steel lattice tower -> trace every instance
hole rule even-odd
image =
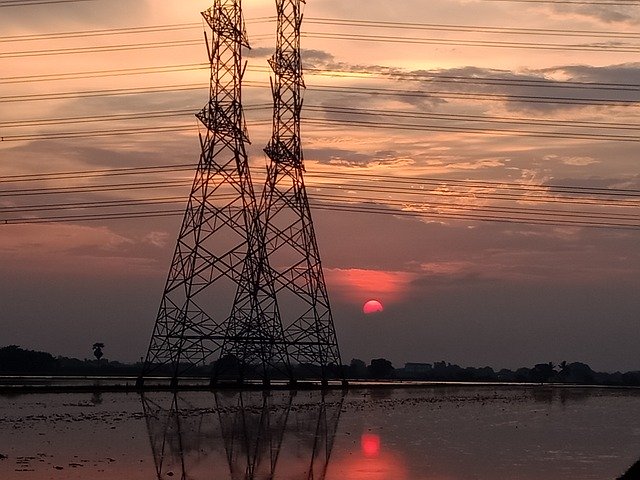
[[[206,366],[219,359],[233,359],[236,379],[241,380],[250,375],[261,377],[266,383],[275,370],[289,377],[290,368],[270,270],[268,264],[245,147],[248,139],[241,102],[241,81],[244,68],[241,53],[242,47],[249,47],[242,15],[241,0],[215,0],[213,6],[202,14],[212,31],[211,39],[205,34],[211,67],[209,102],[196,116],[207,130],[199,138],[202,150],[143,370],[139,383],[152,372],[170,373],[176,386],[178,377],[197,366]],[[221,368],[214,368],[212,382],[219,378]]]
[[[275,284],[290,359],[295,368],[308,367],[307,372],[313,377],[320,376],[324,382],[331,377],[342,377],[340,370],[341,362],[333,320],[303,176],[304,169],[300,122],[304,85],[301,60],[300,33],[303,0],[276,0],[277,12],[277,44],[275,53],[269,62],[274,73],[272,84],[274,109],[272,138],[264,150],[270,160],[267,170],[267,177],[260,204],[261,217],[264,227],[265,242]]]

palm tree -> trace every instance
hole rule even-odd
[[[94,355],[98,361],[103,357],[103,353],[102,349],[105,347],[104,343],[97,342],[92,345]]]

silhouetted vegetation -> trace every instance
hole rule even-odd
[[[82,360],[60,356],[56,357],[48,353],[24,349],[17,346],[11,345],[0,349],[0,374],[24,375],[137,375],[140,370],[140,364],[126,364],[105,360]]]
[[[23,374],[36,373],[47,373],[56,369],[57,365],[56,359],[49,353],[26,350],[14,345],[11,345],[0,349],[0,372],[7,373]]]
[[[391,362],[383,358],[376,359],[372,359],[370,364],[367,368],[368,373],[371,378],[378,378],[383,379],[387,378],[391,378],[395,375],[395,370]]]
[[[565,383],[583,385],[640,386],[640,371],[606,373],[593,371],[587,364],[579,362],[562,362],[556,366],[552,363],[539,363],[530,368],[525,367],[515,370],[503,369],[496,371],[490,367],[463,367],[443,361],[432,363],[408,363],[402,368],[395,368],[389,360],[382,358],[375,358],[368,365],[361,359],[352,359],[349,365],[342,366],[345,376],[350,379],[377,380],[393,379],[403,380],[481,382]],[[13,345],[0,348],[0,374],[11,375],[138,375],[141,370],[141,363],[127,364],[105,359],[95,351],[97,346],[102,354],[103,344],[96,343],[93,347],[96,360],[88,359],[82,360],[60,356],[55,357],[49,353],[29,350]],[[225,372],[233,372],[240,368],[234,356],[228,356],[209,365],[192,368],[188,374],[208,376],[216,366]],[[312,365],[297,365],[294,372],[297,378],[317,377],[321,374],[319,367]],[[329,366],[329,377],[340,377],[338,365]],[[273,379],[284,378],[284,367],[278,372],[274,371]],[[172,375],[171,371],[161,368],[156,372],[160,375]],[[249,367],[245,373],[248,378],[254,377],[253,373]]]
[[[560,383],[564,383],[584,385],[590,384],[620,386],[640,386],[640,371],[621,373],[594,372],[587,364],[579,362],[570,363],[563,361],[557,366],[550,362],[537,364],[530,368],[525,367],[515,370],[503,369],[496,371],[490,367],[463,367],[443,361],[432,363],[407,363],[404,368],[393,368],[387,359],[373,359],[370,365],[364,369],[365,363],[359,359],[352,359],[350,365],[344,367],[347,377],[353,379],[384,379],[393,378],[401,380],[482,382]]]
[[[99,362],[104,355],[104,354],[102,350],[105,346],[104,343],[96,342],[98,343],[94,343],[92,347],[94,355]]]

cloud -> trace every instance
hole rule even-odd
[[[80,249],[94,249],[100,251],[112,251],[132,242],[131,240],[114,233],[104,226],[96,227],[90,227],[79,225],[54,224],[56,225],[28,225],[14,226],[5,229],[4,233],[0,238],[0,251],[12,254],[53,254],[76,251]],[[23,247],[29,246],[28,251]]]
[[[560,177],[551,179],[545,182],[544,185],[554,185],[574,187],[579,186],[587,188],[614,189],[619,189],[640,190],[640,175],[633,175],[635,176],[617,177],[595,177],[597,176],[574,178],[568,177],[560,178]],[[633,196],[633,191],[629,193]]]
[[[330,53],[326,51],[314,49],[302,49],[301,54],[303,64],[303,68],[319,68],[325,66],[334,62],[334,56]]]
[[[366,269],[349,268],[351,269],[325,269],[325,276],[332,289],[341,298],[363,303],[367,300],[374,298],[383,302],[397,302],[407,295],[409,286],[415,277],[415,273],[398,271],[364,270]]]
[[[170,238],[170,233],[166,232],[153,231],[144,236],[143,241],[155,247],[159,247],[161,248],[167,246],[169,242]]]
[[[464,101],[467,105],[466,109],[478,109],[472,105],[482,98],[502,101],[507,109],[512,111],[549,112],[580,110],[591,108],[585,101],[602,102],[619,101],[640,103],[638,95],[632,79],[640,77],[640,63],[630,63],[601,66],[577,65],[563,65],[541,69],[520,71],[469,66],[444,69],[423,69],[407,70],[381,65],[363,65],[332,61],[332,57],[328,54],[313,64],[314,68],[337,73],[365,73],[371,96],[362,100],[355,95],[345,95],[340,98],[340,105],[353,105],[379,99],[399,102],[416,107],[450,106],[454,103]],[[583,83],[607,83],[622,84],[619,89],[613,85],[603,89],[599,85],[590,86]],[[562,102],[546,102],[541,100],[560,98]],[[395,84],[396,93],[388,88]],[[483,103],[485,111],[491,104]],[[582,84],[578,86],[570,82],[578,82]]]
[[[633,62],[631,63],[615,64],[602,66],[584,65],[562,65],[539,70],[539,73],[545,75],[562,75],[571,81],[602,83],[610,83],[629,84],[629,92],[632,93],[631,98],[639,102],[640,100],[637,95],[637,84],[634,80],[640,78],[640,62]],[[626,96],[621,98],[627,98]]]
[[[243,58],[268,58],[272,56],[274,52],[274,48],[262,47],[255,47],[257,48],[245,49],[243,51]]]
[[[373,160],[371,156],[363,153],[359,153],[355,151],[344,149],[326,147],[328,148],[310,148],[306,149],[306,157],[320,163],[333,163],[335,162],[342,165],[366,165]]]
[[[90,226],[58,223],[39,225],[12,225],[3,227],[3,234],[0,238],[0,261],[6,268],[24,271],[78,274],[91,276],[98,272],[103,275],[116,276],[126,271],[136,275],[147,275],[151,272],[157,272],[158,266],[157,251],[149,252],[148,245],[151,240],[156,242],[155,247],[162,247],[161,238],[155,231],[143,238],[127,237],[105,226]]]
[[[554,5],[550,7],[553,17],[561,16],[568,19],[573,18],[581,18],[592,19],[607,24],[622,24],[637,25],[639,22],[637,15],[637,7],[632,5],[627,6],[617,5],[564,5]]]
[[[51,25],[57,25],[59,30],[61,25],[65,25],[69,30],[73,30],[75,26],[82,25],[85,29],[89,24],[95,28],[101,26],[109,26],[121,21],[125,22],[133,18],[144,18],[145,14],[150,9],[147,0],[137,0],[133,2],[129,0],[109,0],[109,2],[93,1],[70,3],[45,4],[39,5],[2,8],[2,16],[1,23],[8,25],[9,31],[15,30],[30,29],[40,31],[50,29]],[[7,32],[7,28],[2,30]]]
[[[559,161],[565,165],[576,166],[582,166],[584,167],[599,163],[598,161],[591,157],[587,156],[579,156],[561,157],[557,155],[551,155],[544,157],[544,161]]]

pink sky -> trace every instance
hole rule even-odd
[[[422,211],[428,218],[314,210],[316,229],[344,360],[385,356],[394,362],[447,360],[464,364],[514,367],[546,361],[584,361],[599,369],[638,369],[636,341],[640,332],[640,231],[485,222],[450,217],[507,205],[496,198],[506,184],[520,183],[541,191],[508,203],[510,208],[536,208],[535,195],[551,195],[548,184],[640,190],[639,142],[585,138],[548,138],[503,133],[510,128],[540,131],[534,122],[557,122],[551,132],[595,133],[585,122],[623,124],[627,129],[598,129],[595,134],[638,135],[638,91],[564,88],[562,81],[636,85],[640,76],[636,39],[614,39],[631,49],[599,51],[532,48],[497,48],[433,42],[518,42],[583,45],[611,40],[595,38],[435,30],[434,25],[598,31],[639,34],[640,8],[488,2],[477,0],[405,0],[393,3],[380,0],[308,0],[305,13],[303,55],[307,72],[303,132],[309,194],[314,206],[334,199],[341,205],[375,204],[396,213]],[[10,57],[16,52],[136,43],[201,40],[200,13],[209,2],[97,0],[64,5],[0,8],[1,37],[157,25],[196,24],[194,28],[158,33],[3,42],[0,54],[0,132],[3,137],[114,128],[191,125],[191,130],[157,134],[1,142],[0,176],[195,163],[198,155],[197,121],[190,115],[75,124],[15,125],[19,121],[182,110],[195,113],[206,101],[207,70],[198,69],[142,75],[108,76],[51,81],[31,81],[38,75],[204,63],[207,54],[203,43],[178,47],[82,54]],[[175,187],[151,191],[88,191],[82,195],[0,196],[0,285],[4,291],[0,321],[3,342],[72,356],[89,356],[93,341],[104,341],[108,358],[134,361],[145,353],[181,217],[24,225],[1,225],[3,219],[16,217],[9,208],[40,203],[186,196],[191,172],[150,174],[144,181],[183,181]],[[260,184],[265,159],[262,150],[270,135],[266,61],[273,49],[273,1],[244,1],[251,42],[244,97],[252,144],[249,148],[256,184]],[[201,84],[205,89],[134,95],[9,102],[7,96],[184,85]],[[603,215],[638,215],[636,196],[611,205],[541,205],[570,213],[585,210]],[[523,96],[544,97],[548,95],[634,101],[627,106],[559,104],[507,100]],[[118,179],[74,179],[2,184],[0,190],[106,184]],[[459,116],[524,119],[524,125],[481,124],[503,132],[473,134],[448,128],[477,126]],[[321,24],[318,19],[429,24],[431,29],[401,29]],[[433,43],[402,43],[314,38],[321,34],[420,37]],[[433,130],[381,129],[355,126],[344,119],[390,123],[428,123]],[[386,310],[368,323],[360,309],[369,298],[381,299]],[[508,79],[478,86],[441,81],[449,77]],[[473,93],[499,96],[492,102],[459,94]],[[353,88],[390,92],[386,95],[354,94]],[[353,114],[355,109],[384,113],[376,117]],[[456,115],[456,122],[441,119],[443,115]],[[424,182],[442,178],[439,187]],[[429,96],[401,95],[421,91]],[[476,182],[493,182],[489,189]]]

